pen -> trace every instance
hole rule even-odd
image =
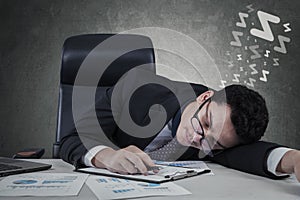
[[[170,177],[178,179],[185,177],[191,176],[197,174],[197,172],[193,170],[188,170],[186,171],[179,171],[172,174],[166,175],[163,177],[168,178],[172,178]]]

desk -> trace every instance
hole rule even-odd
[[[145,200],[153,200],[164,199],[168,200],[173,199],[193,200],[200,199],[211,200],[209,199],[218,200],[222,200],[226,199],[235,200],[259,199],[266,200],[270,199],[291,200],[295,200],[300,199],[300,183],[296,182],[294,175],[290,178],[282,180],[273,180],[249,174],[226,168],[217,164],[212,163],[208,163],[208,165],[212,170],[215,175],[214,176],[208,175],[202,175],[181,180],[176,181],[175,183],[189,190],[193,194],[184,196],[156,197],[138,198]],[[85,184],[79,195],[80,196],[65,197],[0,197],[0,200],[16,200],[20,199],[25,200],[37,199],[56,200],[64,199],[68,200],[70,199],[87,200],[95,200],[97,199]],[[53,165],[51,169],[43,172],[51,173],[52,172],[69,172],[73,173],[73,166],[58,159],[39,159],[38,162],[48,163]]]

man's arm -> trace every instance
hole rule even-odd
[[[125,148],[119,150],[115,150],[109,147],[103,145],[99,145],[89,150],[84,157],[84,164],[87,166],[99,168],[104,168],[109,170],[113,172],[116,172],[124,174],[129,173],[138,173],[147,174],[148,172],[148,168],[154,167],[154,164],[147,154],[146,154],[137,147],[132,145]]]
[[[277,167],[277,171],[282,173],[286,173],[290,174],[291,173],[295,173],[296,177],[300,183],[300,151],[298,150],[291,150],[285,153]]]
[[[243,145],[231,148],[221,153],[210,159],[211,160],[222,165],[235,169],[249,173],[258,175],[263,176],[274,179],[278,179],[288,177],[286,176],[278,176],[268,171],[267,161],[270,153],[274,149],[282,146],[274,143],[259,141],[254,143],[246,145]]]
[[[102,145],[109,147],[97,153],[93,165],[99,167],[118,170],[114,165],[124,165],[127,159],[133,159],[130,157],[135,157],[136,162],[143,163],[143,165],[153,165],[153,162],[148,160],[151,159],[145,154],[141,155],[141,150],[137,148],[138,147],[147,144],[151,138],[143,138],[145,137],[137,138],[123,133],[117,124],[117,123],[132,116],[125,115],[127,112],[123,112],[125,108],[124,104],[128,101],[129,96],[128,95],[134,88],[135,82],[139,78],[138,74],[134,74],[131,76],[125,76],[119,86],[119,87],[116,93],[115,88],[107,88],[105,92],[96,101],[95,106],[82,115],[76,123],[76,128],[69,129],[68,134],[61,140],[60,155],[62,159],[72,164],[79,166],[86,164],[85,161],[86,156],[90,150],[97,146]],[[136,156],[126,157],[125,153],[127,150]],[[113,158],[117,158],[121,155],[120,159],[114,159],[114,163],[106,162]],[[138,166],[139,172],[144,172],[144,167],[140,167]],[[112,95],[114,91],[114,103],[112,106]],[[134,143],[137,147],[127,147]],[[146,118],[141,118],[140,121],[144,122]],[[140,110],[136,113],[141,114]],[[95,116],[95,110],[96,111],[97,119]],[[118,150],[120,146],[122,149]],[[98,156],[101,159],[97,159]]]
[[[95,107],[90,106],[89,105],[90,109],[88,109],[81,115],[79,120],[76,120],[76,128],[73,124],[73,127],[65,128],[66,134],[61,140],[60,145],[60,157],[65,161],[74,165],[78,166],[84,165],[84,157],[90,149],[96,146],[103,145],[107,146],[113,143],[107,138],[111,138],[113,133],[116,126],[113,119],[111,112],[110,103],[110,99],[113,88],[107,88],[97,89],[96,97],[98,97],[95,103]],[[101,112],[102,114],[94,118],[95,108],[97,109],[97,112]],[[102,126],[102,130],[100,129],[99,120],[105,124]],[[104,134],[103,128],[106,129]]]

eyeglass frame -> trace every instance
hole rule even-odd
[[[200,140],[200,144],[204,143],[201,141],[203,140],[207,143],[210,150],[211,151],[207,154],[212,157],[215,156],[220,153],[224,151],[224,150],[228,148],[226,147],[220,143],[216,140],[216,144],[223,148],[221,150],[217,150],[217,153],[214,153],[212,148],[204,133],[204,130],[199,118],[198,119],[198,115],[200,111],[207,102],[211,103],[211,98],[208,98],[200,105],[194,114],[191,118],[190,120],[193,130],[194,128],[195,133],[200,134],[198,135],[202,136]],[[195,128],[193,124],[193,120],[194,118],[196,119],[202,131],[202,133],[201,133]]]

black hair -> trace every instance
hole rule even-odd
[[[212,98],[212,100],[218,103],[226,103],[230,106],[231,110],[231,120],[237,134],[240,140],[240,144],[247,144],[252,143],[259,140],[264,134],[267,127],[269,121],[269,117],[268,112],[264,98],[257,92],[244,86],[240,85],[230,85],[219,91],[215,92],[215,94]]]

